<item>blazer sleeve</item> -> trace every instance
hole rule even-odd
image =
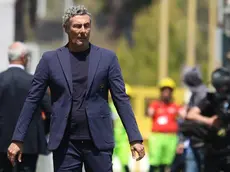
[[[117,57],[116,58],[115,54],[110,64],[109,71],[109,87],[113,101],[118,113],[125,128],[129,139],[129,142],[141,141],[142,142],[143,140],[137,125],[131,105],[128,97],[125,90],[125,87],[121,71],[120,65],[119,65]]]
[[[37,66],[32,82],[31,88],[26,99],[17,122],[12,139],[14,141],[19,141],[23,142],[25,136],[27,132],[28,127],[32,119],[34,113],[37,109],[44,95],[48,85],[49,77],[49,73],[48,64],[46,61],[46,54],[43,54],[42,58]]]

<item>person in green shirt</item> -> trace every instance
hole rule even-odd
[[[112,114],[114,126],[114,137],[115,141],[114,156],[115,156],[119,159],[122,169],[122,171],[120,172],[129,172],[130,170],[128,166],[130,156],[130,152],[126,150],[129,150],[130,148],[130,147],[127,135],[124,127],[117,112],[115,107],[111,98],[110,98],[109,102],[109,106]],[[125,86],[126,88],[126,93],[131,99],[131,90],[130,86],[126,84]]]

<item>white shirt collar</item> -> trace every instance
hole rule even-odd
[[[15,67],[20,68],[24,70],[25,70],[25,67],[23,65],[17,64],[9,64],[9,68]]]

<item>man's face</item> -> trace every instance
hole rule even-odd
[[[69,19],[69,24],[66,29],[68,35],[71,42],[78,45],[79,46],[84,46],[88,44],[89,42],[90,33],[91,29],[91,21],[89,16],[87,15],[76,15]]]
[[[166,88],[162,88],[161,91],[161,97],[163,101],[169,102],[171,100],[172,96],[172,94],[173,90],[171,88],[165,87]]]

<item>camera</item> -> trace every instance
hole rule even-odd
[[[220,127],[218,131],[218,135],[221,136],[225,136],[226,134],[226,130],[228,129],[228,125],[230,122],[230,71],[226,68],[222,67],[217,69],[212,73],[212,84],[216,91],[213,95],[214,100],[216,108],[216,114],[220,120],[221,122]]]

